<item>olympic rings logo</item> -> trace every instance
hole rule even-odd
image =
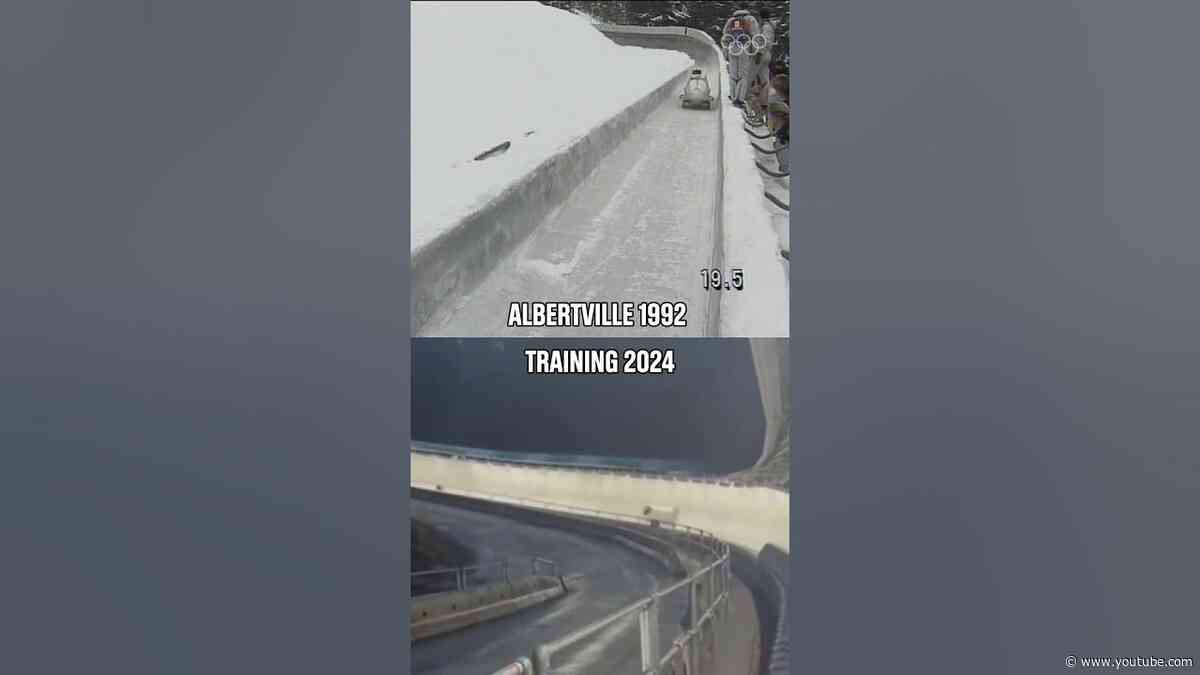
[[[735,37],[727,33],[722,36],[721,43],[723,47],[727,50],[730,56],[739,56],[744,54],[752,56],[764,49],[768,46],[766,38],[761,34],[751,37],[745,34]]]

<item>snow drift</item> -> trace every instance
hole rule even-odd
[[[412,4],[412,176],[411,251],[415,252],[569,144],[654,91],[691,64],[683,53],[619,46],[604,36],[584,17],[533,2],[420,2]],[[473,157],[505,141],[512,142],[507,152],[478,163]]]

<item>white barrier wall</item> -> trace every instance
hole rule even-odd
[[[790,349],[788,339],[751,339],[750,344],[761,396],[766,426],[762,451],[759,463],[765,461],[776,448],[782,430],[790,424],[791,403],[790,398]]]
[[[767,542],[789,552],[789,493],[767,488],[725,486],[714,484],[666,480],[656,477],[616,475],[542,467],[514,466],[417,453],[411,454],[411,481],[480,493],[516,498],[524,498],[642,517],[647,505],[677,509],[677,523],[703,529],[734,545],[756,552]]]
[[[601,31],[606,32],[653,35],[677,35],[691,37],[699,41],[707,43],[716,47],[716,41],[703,30],[691,29],[684,27],[657,27],[598,23],[593,25]]]

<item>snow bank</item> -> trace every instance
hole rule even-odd
[[[725,108],[722,112],[725,175],[723,195],[724,201],[723,233],[725,269],[740,268],[744,270],[745,291],[721,294],[720,335],[755,337],[788,337],[790,328],[789,310],[790,306],[788,277],[784,267],[788,263],[780,256],[781,238],[765,204],[763,177],[755,165],[757,157],[743,126],[743,114],[723,95],[721,103]],[[729,75],[722,61],[721,76],[723,93],[732,91]]]
[[[604,22],[600,19],[591,15],[584,10],[580,9],[571,10],[573,13],[584,18],[594,25],[599,25]]]
[[[467,215],[573,142],[676,76],[692,62],[682,53],[616,45],[594,28],[587,18],[535,2],[459,1],[412,3],[411,250],[415,253]],[[475,163],[473,157],[507,140],[513,144],[506,153]]]

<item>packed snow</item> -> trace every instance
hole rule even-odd
[[[412,2],[411,249],[415,252],[573,142],[690,67],[691,59],[679,52],[617,45],[598,31],[587,17],[533,2],[455,2]],[[506,152],[476,163],[472,158],[508,140],[512,145]]]
[[[719,334],[758,337],[788,337],[790,328],[788,262],[781,257],[780,250],[789,246],[786,219],[773,218],[764,195],[764,178],[755,165],[756,156],[749,137],[743,129],[743,112],[723,96],[724,158],[724,261],[726,268],[743,268],[745,291],[722,294]],[[728,71],[724,66],[721,70],[722,92],[732,91]]]

